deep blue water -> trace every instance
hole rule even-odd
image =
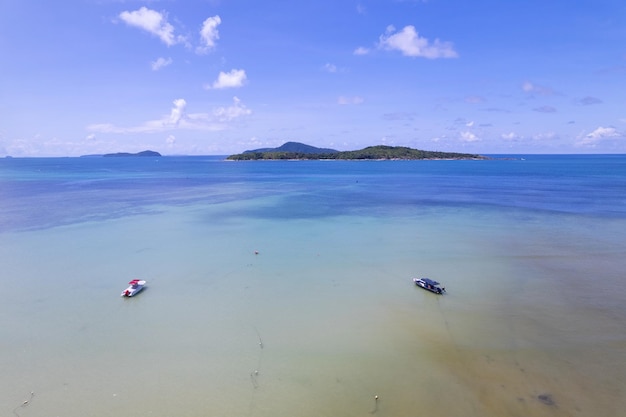
[[[227,212],[224,216],[250,216],[264,218],[313,218],[360,213],[374,216],[409,215],[444,207],[554,212],[621,218],[626,217],[626,155],[494,155],[495,160],[483,161],[277,161],[229,162],[220,157],[100,158],[9,158],[0,160],[0,232],[53,227],[59,225],[158,211],[161,205],[183,205],[192,202],[216,203],[274,195],[279,203],[241,212]]]

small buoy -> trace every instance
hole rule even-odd
[[[378,399],[378,395],[374,395],[376,396],[374,397],[377,402]]]
[[[259,253],[256,249],[254,252],[255,255],[258,255]]]

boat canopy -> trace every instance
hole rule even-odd
[[[421,282],[422,281],[428,284],[433,285],[440,285],[440,283],[436,281],[432,280],[428,278],[421,278]]]

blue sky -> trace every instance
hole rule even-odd
[[[62,3],[46,0],[1,0],[0,13],[0,156],[67,156],[151,149],[166,155],[192,154],[223,155],[295,141],[344,151],[382,144],[430,150],[484,153],[626,153],[626,3],[622,0],[475,0],[267,0],[263,1],[241,0],[69,0]]]

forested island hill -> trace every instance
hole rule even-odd
[[[248,160],[359,160],[417,160],[456,159],[483,160],[488,158],[482,155],[450,152],[429,151],[414,149],[408,147],[380,145],[367,147],[360,150],[348,151],[338,151],[333,149],[319,148],[296,142],[288,142],[277,148],[268,148],[246,151],[242,153],[228,156],[226,160],[233,160],[237,161]]]

